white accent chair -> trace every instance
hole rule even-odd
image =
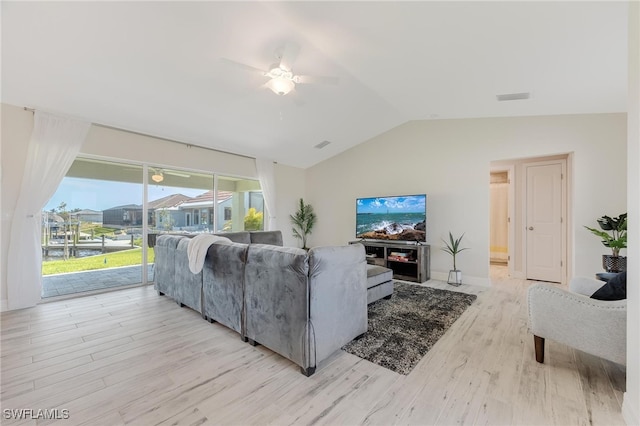
[[[546,338],[562,343],[579,350],[626,366],[626,330],[627,300],[609,301],[590,299],[591,295],[602,286],[605,282],[585,277],[577,277],[571,280],[568,291],[551,284],[541,283],[532,285],[528,291],[529,330],[534,336],[536,361],[544,363],[544,346]]]

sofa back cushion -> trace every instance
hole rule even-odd
[[[154,278],[156,290],[173,298],[176,296],[177,288],[175,284],[175,252],[179,242],[186,237],[178,235],[172,235],[166,234],[158,237],[154,249],[155,256],[154,267]]]
[[[239,243],[231,243],[229,244],[213,244],[209,247],[203,270],[203,314],[208,317],[244,335],[242,322],[244,303],[244,285],[245,263],[248,245]]]
[[[247,231],[240,231],[238,232],[226,232],[218,233],[214,234],[225,237],[236,243],[249,244],[251,243],[250,233]]]
[[[202,272],[196,274],[192,273],[189,267],[188,248],[191,238],[181,238],[175,250],[175,276],[174,281],[175,291],[171,296],[177,301],[195,310],[200,313],[202,312],[202,280],[203,276]]]
[[[252,244],[248,247],[245,275],[246,336],[302,366],[308,366],[309,359],[306,344],[308,340],[308,274],[309,270],[307,252],[301,249],[259,244]]]
[[[250,239],[252,244],[267,244],[277,246],[283,246],[283,240],[281,231],[277,230],[278,231],[250,231]]]

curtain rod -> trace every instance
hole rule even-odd
[[[251,159],[255,160],[257,158],[247,155],[234,153],[217,149],[194,144],[167,138],[143,133],[141,132],[134,131],[103,124],[91,122],[91,125],[108,129],[112,130],[121,131],[141,136],[153,138],[170,142],[178,144],[183,145],[189,148],[199,148],[205,150]],[[35,113],[36,110],[33,108],[23,107],[24,111],[29,111]]]

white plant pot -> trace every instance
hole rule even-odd
[[[458,270],[450,270],[449,272],[448,279],[447,283],[451,285],[458,286],[462,284],[462,271]]]

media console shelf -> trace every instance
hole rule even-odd
[[[430,246],[413,244],[399,243],[388,241],[375,241],[359,240],[357,241],[351,241],[350,244],[363,244],[365,248],[368,263],[385,267],[393,270],[393,277],[397,279],[422,283],[430,280]]]

